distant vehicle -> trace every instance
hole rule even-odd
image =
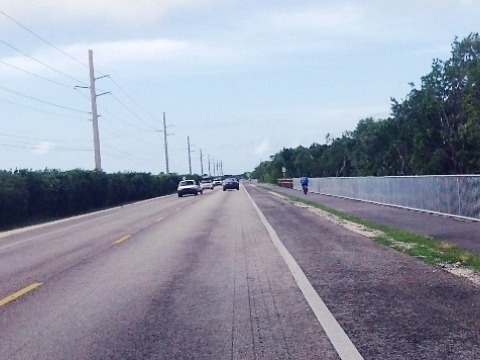
[[[178,197],[183,197],[181,196],[189,194],[194,195],[198,195],[198,193],[202,193],[203,189],[202,190],[198,184],[197,184],[195,180],[183,180],[178,183],[177,191]]]
[[[235,189],[239,190],[239,183],[237,179],[235,178],[226,178],[223,182],[223,191],[225,191],[228,189]]]
[[[210,179],[202,179],[200,183],[200,187],[202,188],[202,192],[205,189],[209,189],[213,190],[214,189],[214,185],[212,180]]]
[[[222,186],[222,179],[220,178],[215,178],[213,181],[213,185],[216,186]]]

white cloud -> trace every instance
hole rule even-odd
[[[105,22],[113,21],[130,23],[138,21],[149,22],[162,18],[170,12],[179,9],[191,9],[208,6],[220,2],[220,0],[136,0],[104,0],[100,1],[94,0],[44,0],[40,3],[34,0],[2,0],[2,7],[3,11],[15,18],[19,18],[23,21],[33,19],[47,22],[55,16],[56,22],[62,21],[67,22],[78,20],[97,18]]]
[[[54,145],[52,142],[46,141],[41,141],[32,152],[36,155],[44,155],[49,153],[54,149]]]
[[[259,156],[265,156],[270,155],[269,153],[271,150],[271,144],[269,139],[268,138],[264,138],[261,143],[256,146],[254,150],[254,153]]]
[[[343,6],[336,8],[308,8],[304,10],[283,12],[284,13],[275,13],[267,16],[267,21],[272,25],[278,28],[290,31],[292,30],[311,31],[324,31],[333,32],[357,31],[364,18],[363,9],[358,7],[348,6]]]
[[[107,42],[92,44],[88,47],[100,54],[100,60],[110,63],[123,62],[162,62],[166,60],[192,58],[200,58],[215,57],[215,51],[203,45],[185,41],[180,41],[164,39],[158,39],[146,40],[141,39],[137,40],[130,40],[111,42]],[[86,46],[82,44],[67,47],[65,52],[74,54],[78,57],[86,52]]]
[[[113,64],[126,63],[136,68],[146,63],[164,64],[168,63],[177,64],[182,63],[197,64],[203,62],[213,63],[221,61],[230,61],[236,57],[235,52],[206,44],[186,41],[163,39],[139,39],[121,41],[84,44],[74,44],[61,48],[64,52],[86,64],[88,63],[88,50],[93,49],[96,68],[107,67]],[[48,68],[40,63],[46,64],[50,67],[69,73],[75,69],[79,69],[78,63],[72,61],[52,48],[43,48],[30,55],[41,62],[38,62],[21,55],[0,59],[4,62],[20,69],[38,74],[46,72],[52,74]],[[2,65],[0,69],[0,74],[4,76],[17,76],[19,72],[12,72],[10,67]],[[85,70],[80,68],[81,72]]]

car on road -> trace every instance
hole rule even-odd
[[[222,179],[220,178],[215,178],[213,181],[213,185],[216,186],[222,186]]]
[[[235,178],[226,178],[223,182],[223,191],[225,191],[228,189],[234,189],[239,190],[239,183],[237,179]]]
[[[212,190],[214,189],[214,185],[212,180],[210,179],[202,179],[200,183],[200,188],[201,186],[202,190],[206,189],[210,189]]]
[[[198,193],[202,193],[203,189],[197,184],[195,180],[183,180],[178,183],[177,191],[178,197],[183,197],[181,196],[189,194],[192,195],[198,195]]]

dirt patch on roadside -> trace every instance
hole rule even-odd
[[[466,278],[479,285],[480,285],[480,272],[470,269],[463,267],[459,264],[450,264],[444,263],[442,264],[438,264],[442,269],[458,276],[460,276]]]

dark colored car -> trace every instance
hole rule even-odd
[[[223,191],[225,191],[228,189],[235,189],[239,190],[239,183],[237,179],[235,178],[226,178],[223,182]]]

